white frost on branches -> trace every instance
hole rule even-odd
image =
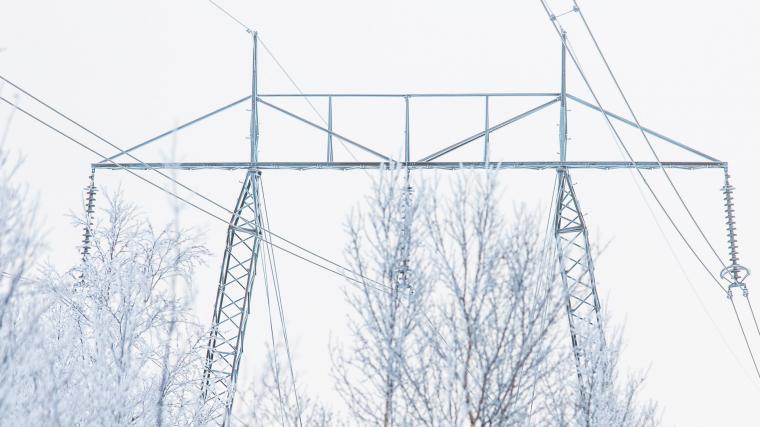
[[[59,276],[50,268],[44,269],[40,279],[30,286],[29,296],[20,296],[11,303],[15,326],[24,332],[20,337],[2,336],[3,350],[9,349],[18,356],[0,368],[11,367],[2,386],[2,406],[0,425],[156,425],[157,419],[173,426],[195,424],[204,421],[197,395],[201,376],[204,335],[190,316],[189,289],[182,293],[171,292],[168,285],[174,278],[188,279],[207,251],[195,243],[197,238],[186,230],[178,232],[171,227],[156,231],[133,208],[117,196],[107,200],[106,219],[96,224],[93,231],[92,248],[83,265]]]
[[[347,254],[351,269],[364,278],[356,290],[348,290],[350,337],[332,347],[335,387],[347,405],[346,422],[341,410],[311,398],[282,367],[280,349],[272,349],[259,381],[239,397],[251,406],[237,409],[233,424],[274,425],[299,418],[308,426],[357,425],[408,426],[646,426],[658,424],[655,406],[638,402],[641,378],[622,380],[618,371],[620,333],[587,348],[588,363],[582,366],[583,387],[578,387],[578,376],[565,325],[564,294],[557,276],[556,260],[533,215],[521,208],[508,216],[501,213],[494,173],[460,176],[446,198],[423,182],[409,199],[402,169],[382,172],[364,206],[349,222]],[[200,391],[207,333],[193,320],[191,274],[207,253],[191,230],[181,230],[174,224],[156,230],[121,196],[108,197],[92,228],[91,248],[83,263],[64,274],[36,264],[41,252],[32,205],[0,143],[0,420],[0,425],[106,426],[206,425],[208,409],[201,404]],[[292,401],[292,394],[277,391],[298,389],[300,405]],[[76,221],[78,228],[89,222],[87,218]]]
[[[427,188],[413,202],[409,214],[412,226],[411,293],[393,287],[400,258],[403,200],[401,174],[393,170],[382,172],[363,211],[350,222],[348,256],[353,268],[365,277],[374,278],[390,286],[390,292],[377,292],[375,283],[367,281],[359,292],[346,292],[347,299],[354,313],[350,319],[352,341],[347,348],[334,347],[334,370],[351,418],[365,424],[389,426],[495,426],[552,425],[575,426],[640,426],[657,424],[654,407],[637,403],[638,380],[620,383],[616,371],[619,339],[588,349],[590,362],[584,367],[587,393],[579,396],[578,378],[566,331],[557,321],[566,321],[563,292],[554,253],[539,228],[535,216],[521,208],[510,217],[503,216],[498,203],[498,190],[493,172],[460,176],[445,198]]]

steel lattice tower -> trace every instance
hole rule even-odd
[[[228,229],[219,282],[212,321],[202,388],[202,397],[211,411],[211,419],[223,425],[229,425],[236,389],[237,377],[241,360],[248,317],[250,313],[251,299],[261,245],[263,217],[262,212],[260,171],[249,170],[246,174]],[[258,37],[257,32],[252,32],[252,94],[250,128],[250,161],[255,164],[258,159],[258,109],[255,100],[257,96],[257,59]]]
[[[451,170],[470,169],[500,169],[556,170],[556,180],[553,231],[577,371],[581,396],[587,392],[588,374],[600,360],[597,356],[604,353],[605,340],[587,227],[571,176],[572,169],[727,169],[726,163],[605,109],[568,93],[566,88],[565,37],[562,33],[561,87],[559,92],[504,93],[496,92],[481,93],[393,94],[360,93],[280,94],[259,94],[257,86],[257,34],[253,31],[252,93],[93,165],[94,169],[129,170],[179,169],[184,170],[208,169],[245,171],[245,178],[229,223],[213,315],[202,388],[202,398],[211,410],[212,421],[227,426],[230,421],[254,282],[262,243],[266,243],[263,232],[261,173],[266,170],[350,170],[400,167],[406,170],[437,169]],[[217,114],[250,101],[250,160],[245,162],[115,163],[116,159]],[[701,161],[617,161],[601,160],[567,161],[567,100],[602,114],[608,120],[615,120],[699,157]],[[410,156],[410,104],[417,98],[437,99],[460,98],[479,98],[485,102],[484,129],[413,162]],[[343,97],[374,99],[402,99],[405,107],[404,157],[395,160],[333,130],[333,99]],[[491,158],[489,147],[490,134],[547,108],[559,102],[559,160],[525,161],[498,161]],[[259,131],[258,114],[262,105],[297,122],[318,130],[326,134],[326,157],[324,161],[260,161],[258,157]],[[276,100],[283,98],[319,98],[327,101],[328,115],[326,123],[322,126],[276,104]],[[540,98],[543,102],[524,112],[491,124],[489,113],[489,100],[502,97]],[[334,161],[333,140],[338,140],[376,158],[376,161]],[[484,142],[482,162],[463,158],[444,162],[438,159],[480,139]],[[733,262],[726,276],[744,268]],[[411,190],[407,178],[405,190],[406,198]],[[734,219],[732,210],[729,225],[732,234]],[[727,205],[731,209],[732,203],[728,193]]]
[[[586,224],[569,171],[563,168],[558,168],[557,173],[556,203],[554,209],[554,233],[561,280],[564,287],[565,303],[577,373],[579,378],[579,389],[581,398],[585,400],[588,395],[589,373],[603,366],[593,366],[605,362],[594,357],[605,352],[605,340],[592,256]],[[560,159],[565,162],[567,151],[566,54],[566,35],[562,33],[563,44],[561,54],[561,80],[559,134],[560,152]]]
[[[229,420],[231,413],[239,367],[242,355],[247,321],[250,312],[251,296],[261,244],[261,211],[259,185],[260,181],[258,172],[248,172],[246,176],[228,230],[212,322],[211,334],[207,352],[203,386],[203,399],[213,411],[213,418],[220,420]]]
[[[597,368],[603,369],[603,366],[593,366],[604,362],[596,359],[589,360],[589,356],[604,351],[605,345],[604,331],[600,312],[601,308],[596,288],[593,262],[586,224],[568,171],[559,170],[558,175],[557,201],[555,208],[554,229],[560,273],[566,299],[565,303],[569,323],[572,346],[579,378],[581,395],[585,398],[589,372]]]

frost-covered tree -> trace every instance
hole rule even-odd
[[[173,413],[177,407],[193,406],[192,391],[187,382],[197,381],[198,375],[191,368],[200,366],[198,357],[202,334],[193,326],[188,303],[190,292],[180,293],[171,287],[172,281],[181,278],[188,284],[194,268],[206,253],[189,230],[178,231],[171,225],[157,231],[139,215],[134,207],[117,196],[107,199],[107,220],[95,228],[92,248],[81,270],[82,282],[71,287],[73,296],[96,327],[83,330],[85,351],[99,355],[88,368],[100,371],[102,376],[92,385],[111,391],[103,402],[92,403],[110,409],[111,398],[122,402],[120,409],[112,410],[112,420],[117,422],[145,417],[144,424],[152,424],[156,418],[148,416],[154,409],[150,403],[161,400],[165,403],[160,410],[168,411],[177,423],[186,413]],[[183,331],[198,337],[187,343],[183,334],[173,334],[178,322],[187,327]],[[169,386],[159,387],[164,362],[168,362]],[[146,400],[146,394],[160,391],[165,395]]]
[[[19,162],[11,160],[4,146],[10,123],[7,119],[0,141],[0,378],[0,425],[106,426],[111,425],[182,425],[201,424],[204,420],[199,407],[198,392],[205,334],[194,323],[190,312],[191,288],[177,284],[187,284],[195,267],[206,253],[193,233],[171,226],[157,231],[130,205],[119,196],[107,199],[101,220],[89,229],[91,246],[82,263],[64,274],[57,273],[54,268],[41,266],[38,260],[44,257],[36,230],[41,226],[35,220],[35,207],[24,187],[16,179]],[[89,219],[79,219],[75,226],[89,224]]]
[[[45,269],[34,297],[20,302],[21,307],[44,307],[35,320],[19,315],[17,320],[23,324],[34,320],[33,346],[23,347],[25,358],[14,363],[13,394],[7,401],[6,411],[0,412],[0,425],[45,424],[62,425],[156,425],[157,421],[175,426],[203,423],[198,394],[201,375],[204,335],[190,316],[189,292],[173,292],[168,285],[174,277],[186,282],[206,252],[191,233],[185,230],[178,233],[172,226],[157,231],[140,216],[134,207],[117,196],[106,200],[105,218],[93,227],[92,247],[82,265],[60,276],[51,268]]]
[[[638,393],[642,378],[624,379],[619,373],[620,333],[587,348],[588,363],[582,366],[584,385],[579,388],[575,362],[567,340],[560,283],[556,279],[556,266],[533,215],[519,209],[509,217],[501,212],[493,173],[463,176],[444,198],[434,191],[409,192],[403,169],[382,172],[363,208],[349,222],[347,256],[359,282],[345,293],[351,308],[349,340],[332,348],[337,390],[347,404],[349,425],[420,426],[489,426],[534,425],[640,427],[658,424],[655,405],[641,403]],[[174,224],[156,230],[121,196],[108,197],[92,228],[89,250],[82,263],[64,274],[38,264],[41,246],[35,232],[34,205],[16,178],[17,162],[10,161],[0,138],[0,379],[0,425],[108,426],[113,425],[206,425],[206,408],[199,399],[207,334],[195,322],[191,307],[191,274],[207,253],[193,233]],[[280,351],[271,348],[266,368],[253,387],[238,398],[241,416],[231,424],[262,425],[292,424],[296,418],[308,426],[340,425],[337,411],[310,397],[282,365]],[[89,223],[89,217],[76,221],[79,228]],[[299,389],[298,406],[290,389]]]
[[[362,276],[356,292],[350,287],[345,296],[354,313],[349,320],[352,341],[347,348],[333,348],[335,374],[338,390],[347,404],[352,420],[367,425],[395,426],[409,424],[411,411],[403,389],[408,385],[410,368],[407,364],[414,340],[423,320],[423,310],[427,293],[427,262],[420,248],[422,229],[418,199],[413,196],[401,170],[394,169],[382,172],[365,204],[366,208],[351,219],[348,225],[349,240],[347,254],[352,270]]]
[[[590,348],[585,400],[579,399],[578,377],[567,335],[562,286],[558,278],[552,236],[542,235],[535,216],[517,208],[510,217],[502,213],[494,173],[462,175],[444,198],[435,191],[425,191],[429,199],[415,201],[414,256],[410,258],[409,269],[416,273],[415,293],[402,298],[400,294],[377,292],[364,282],[363,292],[346,294],[355,315],[352,325],[353,344],[337,358],[338,386],[355,420],[373,425],[476,426],[543,425],[584,426],[639,426],[656,424],[653,407],[636,402],[637,381],[621,382],[616,372],[619,339]],[[366,277],[381,277],[383,283],[392,284],[399,264],[400,205],[402,187],[397,173],[390,171],[382,173],[362,214],[351,222],[348,256],[355,269]],[[392,406],[396,411],[389,418],[386,408]]]
[[[16,178],[21,162],[13,158],[4,145],[12,115],[9,115],[1,132],[2,136],[0,140],[0,379],[0,425],[4,414],[12,413],[14,409],[14,399],[18,391],[14,380],[21,374],[18,369],[19,365],[35,363],[26,350],[35,347],[38,343],[37,337],[40,326],[39,319],[45,308],[45,303],[30,304],[36,297],[37,289],[31,277],[40,255],[40,241],[36,232],[35,205],[30,201],[28,191]]]
[[[546,424],[583,427],[602,426],[639,427],[655,426],[660,424],[658,406],[653,402],[643,400],[639,393],[646,375],[635,375],[624,377],[619,373],[619,362],[622,343],[622,328],[616,328],[610,333],[606,333],[606,339],[601,338],[589,343],[589,347],[586,352],[586,362],[580,365],[582,375],[577,375],[578,366],[573,357],[566,353],[558,352],[557,356],[568,355],[558,362],[558,368],[545,383],[541,394],[544,398],[541,403],[546,408],[538,419]],[[591,335],[591,331],[584,331]]]
[[[431,261],[435,271],[433,286],[438,290],[435,295],[434,322],[441,339],[434,335],[422,336],[425,350],[417,353],[422,359],[413,387],[409,388],[409,400],[414,403],[416,425],[445,425],[524,425],[531,409],[532,391],[554,367],[550,357],[555,339],[551,327],[559,306],[554,269],[545,266],[546,252],[534,217],[519,209],[507,224],[498,205],[498,191],[493,173],[481,175],[464,175],[454,184],[449,197],[444,200],[434,196],[426,218]]]

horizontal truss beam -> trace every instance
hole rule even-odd
[[[535,170],[558,169],[658,169],[663,168],[692,170],[697,169],[724,168],[727,164],[723,162],[663,162],[659,163],[648,161],[637,162],[613,161],[570,161],[562,162],[556,161],[482,162],[476,162],[327,162],[260,162],[256,163],[244,162],[193,162],[171,163],[129,163],[111,164],[93,163],[92,168],[115,170],[121,169],[142,170],[160,169],[193,170],[301,170],[319,169],[338,170],[375,169],[395,166],[413,169],[445,169],[449,170],[464,169],[516,169]]]
[[[331,97],[335,98],[348,97],[373,98],[418,98],[441,97],[483,97],[487,96],[492,97],[556,97],[560,95],[559,93],[540,92],[476,92],[474,93],[414,93],[404,94],[382,93],[312,93],[302,94],[282,93],[258,94],[259,98],[274,97]]]
[[[426,93],[392,94],[370,93],[342,93],[285,94],[279,93],[257,95],[257,101],[320,130],[331,136],[342,140],[384,160],[393,161],[389,157],[334,132],[282,108],[263,100],[262,98],[317,98],[321,97],[332,98],[350,97],[358,98],[431,98],[466,97],[556,97],[561,94],[548,92],[517,92],[511,93],[483,92],[481,93]],[[117,158],[160,140],[181,130],[194,125],[251,99],[250,94],[235,101],[189,121],[149,139],[126,149],[98,163],[99,167],[114,168],[108,163]],[[641,127],[641,131],[702,157],[711,162],[719,162],[719,160],[664,135],[645,127]],[[612,118],[634,127],[639,128],[635,123],[619,115],[605,110],[603,111],[591,103],[567,93],[568,98],[588,108],[596,110]],[[422,160],[432,160],[438,156],[449,152],[482,136],[483,132],[459,142],[427,157]],[[557,101],[551,100],[551,104]],[[535,112],[531,110],[528,114]]]
[[[711,161],[718,162],[719,160],[715,158],[664,135],[648,128],[641,126],[641,131],[645,133],[656,137],[685,150]],[[635,128],[639,128],[639,126],[634,122],[614,113],[601,109],[596,105],[570,94],[566,94],[568,98],[586,107],[587,107]]]

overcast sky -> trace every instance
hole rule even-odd
[[[0,73],[121,146],[129,146],[250,93],[251,36],[206,0],[106,2],[102,1],[0,0]],[[218,1],[255,30],[305,92],[556,92],[559,87],[559,41],[539,1],[505,1],[264,2]],[[760,388],[728,302],[649,199],[667,238],[662,237],[630,174],[624,171],[590,171],[573,173],[593,242],[611,244],[596,263],[600,294],[615,323],[625,326],[624,368],[631,372],[649,371],[644,394],[663,405],[665,425],[756,425],[760,415]],[[756,187],[759,42],[755,1],[585,1],[581,5],[641,123],[729,163],[736,197],[741,259],[751,269],[760,256],[760,196]],[[17,113],[12,121],[7,146],[26,157],[20,176],[38,197],[40,224],[48,245],[44,257],[63,271],[75,263],[81,231],[71,227],[68,212],[77,212],[94,156]],[[273,230],[336,260],[343,260],[345,219],[369,190],[369,175],[361,172],[309,172],[266,172],[264,178]],[[328,340],[342,337],[346,312],[341,293],[344,281],[280,253],[278,260],[289,333],[296,345],[296,366],[313,392],[330,394]],[[136,153],[144,161],[247,161],[248,111],[242,106],[177,135],[174,155],[170,138]],[[483,129],[483,101],[416,100],[411,107],[413,159]],[[385,153],[399,155],[403,142],[403,101],[340,101],[335,104],[335,130]],[[492,136],[496,157],[502,160],[556,160],[558,110],[554,107]],[[720,170],[672,171],[674,181],[720,255],[726,258]],[[323,161],[326,139],[318,133],[288,121],[271,111],[261,111],[261,160]],[[571,103],[569,160],[622,160],[601,117]],[[204,228],[212,259],[197,273],[198,316],[209,320],[224,239],[225,225],[185,207],[181,225]],[[521,202],[545,216],[552,190],[552,171],[501,172],[505,208]],[[605,106],[622,113],[623,108],[574,13],[561,18],[571,41]],[[167,197],[123,172],[98,172],[98,185],[122,190],[158,225],[167,220],[170,211]],[[177,178],[231,208],[243,177],[242,172],[181,172]],[[715,275],[721,269],[665,184],[661,172],[645,174]],[[267,330],[257,287],[243,370],[243,382],[259,367]],[[295,92],[268,54],[260,52],[260,92]],[[22,96],[19,103],[108,155],[114,150],[62,121]],[[541,103],[539,99],[494,100],[490,121],[496,122]],[[629,130],[622,135],[638,159],[650,159],[641,136]],[[695,156],[653,140],[663,160],[696,160]],[[569,92],[590,99],[575,70],[569,69]],[[477,160],[483,146],[475,144],[447,160]],[[301,101],[280,103],[317,122],[319,118]],[[336,145],[336,160],[353,160],[343,147]],[[418,174],[416,178],[443,179],[445,172]],[[760,353],[760,337],[749,329],[756,351]],[[11,108],[0,106],[0,119],[5,123]],[[557,13],[569,9],[565,3],[551,2]],[[17,91],[5,85],[2,96],[12,98]],[[758,301],[752,278],[748,280],[752,300]],[[326,114],[324,102],[314,104]]]

